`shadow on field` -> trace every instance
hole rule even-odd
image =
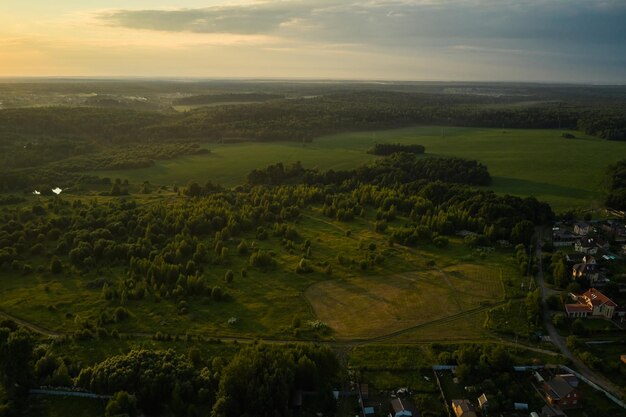
[[[528,180],[516,178],[493,176],[493,183],[491,187],[514,194],[525,195],[550,195],[559,197],[574,198],[579,198],[585,200],[590,198],[603,199],[603,193],[599,191],[592,191],[584,189]],[[601,188],[598,184],[596,188]]]

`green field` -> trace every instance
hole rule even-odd
[[[300,161],[307,167],[338,170],[351,168],[376,158],[364,152],[376,142],[418,143],[426,146],[427,156],[456,156],[478,160],[487,165],[494,180],[493,191],[524,196],[532,195],[551,204],[557,212],[575,208],[585,209],[602,207],[605,194],[603,188],[605,168],[626,155],[626,143],[601,140],[575,131],[576,139],[564,139],[558,130],[513,130],[447,127],[443,129],[439,127],[415,127],[386,131],[342,133],[319,138],[308,144],[286,143],[249,143],[206,146],[212,150],[212,155],[193,156],[158,162],[151,168],[132,170],[94,172],[101,176],[127,178],[134,182],[149,181],[154,184],[185,184],[191,180],[204,183],[209,180],[227,186],[243,184],[248,171],[278,162],[286,163]]]
[[[312,241],[309,261],[313,268],[312,274],[297,274],[294,269],[303,255],[298,248],[287,252],[274,236],[261,242],[248,235],[246,241],[261,248],[276,251],[277,267],[265,272],[248,267],[248,256],[237,255],[235,242],[228,245],[230,254],[223,265],[214,265],[204,273],[208,283],[222,287],[228,293],[229,301],[216,302],[207,297],[196,297],[188,300],[189,314],[178,314],[176,303],[152,299],[129,301],[126,305],[131,315],[127,320],[107,326],[127,335],[151,335],[157,332],[208,337],[227,337],[306,338],[369,339],[416,326],[429,326],[435,321],[439,338],[448,340],[473,338],[481,328],[487,307],[501,302],[508,291],[503,282],[513,282],[516,287],[520,278],[513,268],[509,252],[493,252],[485,257],[477,255],[458,238],[451,239],[450,246],[443,249],[430,245],[412,249],[397,245],[389,248],[386,235],[374,232],[373,220],[359,218],[349,223],[328,220],[314,209],[303,213],[298,225],[302,238]],[[123,270],[102,268],[96,273],[87,275],[77,270],[69,270],[60,276],[44,272],[25,275],[18,273],[5,274],[0,282],[0,310],[32,323],[57,332],[77,331],[82,320],[95,321],[111,304],[103,299],[101,290],[88,288],[89,281],[102,276],[114,282]],[[374,252],[384,255],[385,263],[362,270],[358,261],[371,252],[370,243],[376,246]],[[319,334],[309,328],[317,319],[329,326],[328,332]],[[467,332],[443,325],[454,320],[463,320]],[[227,285],[222,278],[228,269],[236,272],[235,280]],[[293,317],[299,317],[303,323],[297,336],[292,327]],[[321,264],[330,260],[332,276],[326,276]],[[338,262],[338,252],[347,260],[348,264]],[[415,331],[420,336],[433,337],[429,332]],[[228,323],[231,317],[238,318],[235,326]],[[238,272],[243,269],[249,270],[245,277]],[[398,217],[397,224],[406,221]]]

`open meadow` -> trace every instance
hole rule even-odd
[[[414,127],[382,131],[341,133],[318,138],[310,143],[262,143],[214,144],[206,145],[212,152],[207,155],[181,157],[173,160],[159,161],[152,167],[142,169],[92,172],[96,175],[114,178],[126,178],[135,183],[149,181],[154,184],[183,185],[190,181],[205,182],[209,180],[226,186],[243,184],[250,170],[278,162],[286,163],[301,161],[304,167],[339,170],[352,168],[377,157],[364,153],[375,143],[421,144],[426,147],[426,156],[454,156],[477,160],[487,166],[493,178],[490,188],[497,192],[523,196],[532,195],[551,204],[555,211],[600,208],[606,196],[605,177],[607,166],[616,162],[626,154],[626,143],[602,140],[574,131],[575,139],[564,139],[559,130],[501,129],[445,127]]]

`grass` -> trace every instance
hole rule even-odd
[[[254,169],[278,162],[288,163],[300,161],[307,167],[317,167],[321,169],[347,169],[377,158],[364,152],[376,142],[415,143],[425,145],[428,156],[456,156],[478,160],[487,165],[495,181],[490,188],[497,192],[524,196],[532,195],[551,204],[556,211],[601,207],[606,194],[603,190],[604,176],[607,166],[622,158],[626,151],[626,143],[601,140],[575,131],[576,139],[563,139],[559,130],[498,129],[446,127],[442,136],[442,127],[413,127],[385,131],[344,133],[322,137],[305,145],[294,143],[249,143],[218,145],[214,144],[207,145],[213,152],[209,155],[192,156],[157,162],[153,167],[143,169],[94,172],[96,175],[127,179],[138,184],[145,180],[162,185],[185,184],[190,181],[205,182],[209,180],[229,187],[244,183],[247,173]]]
[[[341,337],[372,337],[386,334],[409,327],[426,323],[460,313],[479,306],[483,302],[492,302],[501,298],[503,294],[498,275],[488,268],[481,265],[458,264],[459,265],[441,270],[423,270],[381,277],[352,277],[342,280],[334,280],[322,282],[309,287],[305,294],[312,305],[317,316],[335,330],[336,334]]]
[[[486,311],[492,306],[503,301],[509,292],[508,286],[519,287],[519,277],[512,266],[511,254],[503,250],[480,255],[453,237],[448,247],[443,249],[428,245],[410,249],[400,245],[388,246],[386,236],[374,231],[371,217],[357,219],[349,223],[341,223],[321,216],[315,208],[304,211],[296,227],[303,238],[312,241],[310,260],[315,272],[308,274],[296,274],[295,267],[304,254],[300,247],[287,251],[275,236],[261,242],[248,235],[246,241],[276,253],[277,268],[264,272],[248,266],[248,257],[237,254],[234,241],[227,244],[230,254],[223,264],[206,267],[204,275],[209,285],[222,287],[228,295],[229,301],[217,302],[206,296],[188,298],[189,314],[179,315],[175,300],[156,300],[149,294],[145,300],[127,302],[130,318],[106,327],[127,335],[165,333],[182,336],[186,334],[207,337],[255,337],[281,339],[312,338],[367,339],[410,328],[394,341],[473,340],[490,336],[483,326]],[[95,322],[102,311],[118,307],[117,302],[104,301],[100,290],[87,288],[86,283],[102,276],[113,282],[124,272],[118,267],[86,274],[68,267],[62,275],[52,275],[44,271],[23,275],[8,270],[0,281],[0,309],[19,318],[59,332],[78,331],[82,320]],[[359,262],[370,252],[369,243],[375,243],[375,253],[384,254],[384,264],[361,269]],[[309,325],[317,320],[324,322],[330,327],[329,331],[316,331]],[[229,268],[237,273],[234,281],[227,285],[222,277]],[[89,356],[101,357],[101,348],[89,346]],[[304,325],[296,331],[292,328],[293,317],[299,317]],[[323,272],[323,262],[329,262],[333,270],[331,277]],[[36,271],[38,262],[45,266],[49,262],[42,258],[32,261]],[[238,319],[236,326],[227,324],[231,316]],[[238,272],[245,268],[249,271],[245,277]],[[110,349],[120,352],[112,340]],[[342,254],[343,263],[338,260],[337,254]]]

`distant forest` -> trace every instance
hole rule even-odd
[[[604,104],[594,101],[579,101],[574,104],[551,102],[523,105],[509,105],[496,98],[476,95],[390,92],[386,91],[346,91],[310,98],[282,99],[259,103],[201,108],[184,113],[147,111],[127,108],[71,107],[16,108],[0,110],[0,190],[17,190],[37,183],[68,180],[68,172],[79,172],[85,168],[98,169],[149,167],[155,159],[165,159],[200,151],[194,143],[241,141],[289,141],[308,142],[321,135],[353,130],[383,129],[417,125],[438,125],[509,128],[556,128],[579,129],[608,140],[626,140],[626,104],[620,100],[607,100]],[[275,96],[271,94],[253,94],[256,98]],[[217,97],[242,96],[228,93]]]
[[[219,103],[252,102],[262,102],[272,100],[283,99],[284,95],[259,93],[241,93],[237,94],[210,94],[189,96],[174,100],[173,104],[182,105],[197,105]]]

